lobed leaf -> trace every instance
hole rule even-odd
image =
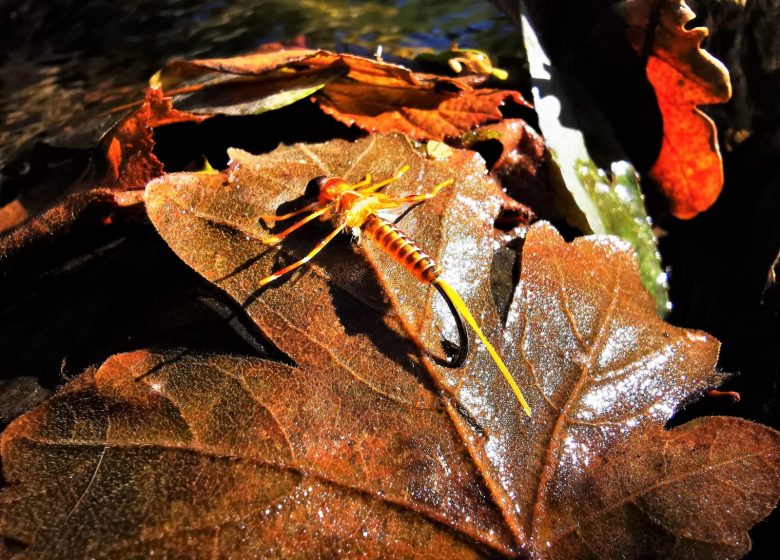
[[[355,125],[370,132],[399,132],[419,140],[440,140],[461,135],[482,123],[501,119],[500,108],[507,99],[520,104],[526,104],[517,91],[484,89],[456,93],[417,88],[380,87],[370,83],[348,82],[329,84],[318,98],[319,105],[328,114],[348,125]]]
[[[595,463],[583,485],[607,488],[593,493],[584,488],[577,526],[560,527],[555,538],[556,556],[562,558],[596,555],[607,558],[620,557],[628,552],[636,558],[652,550],[655,557],[688,559],[701,558],[739,558],[749,551],[751,542],[746,531],[775,508],[777,496],[773,491],[779,484],[778,454],[780,441],[778,432],[743,419],[726,417],[699,418],[666,432],[661,426],[651,426],[634,435],[617,451]]]
[[[666,432],[661,428],[677,406],[701,388],[717,384],[717,341],[703,333],[674,327],[659,320],[638,276],[634,257],[625,242],[598,235],[566,243],[547,223],[530,227],[523,246],[521,275],[504,320],[490,288],[490,268],[510,238],[491,227],[504,199],[475,154],[454,149],[448,160],[427,159],[400,136],[321,144],[286,146],[259,158],[234,149],[227,174],[172,174],[151,182],[145,195],[150,216],[165,240],[187,263],[231,295],[295,365],[239,357],[135,354],[117,356],[71,383],[50,402],[11,424],[0,442],[7,487],[0,495],[0,532],[34,557],[87,551],[92,556],[124,554],[309,556],[366,555],[588,557],[621,558],[668,554],[670,543],[710,558],[730,557],[747,546],[744,530],[773,506],[780,492],[778,433],[740,420],[712,418]],[[451,337],[451,325],[441,302],[370,244],[335,243],[287,279],[257,291],[257,280],[305,253],[327,228],[314,224],[275,248],[263,245],[264,215],[293,208],[310,177],[325,173],[359,181],[366,172],[385,178],[405,163],[411,169],[387,189],[391,194],[418,192],[457,172],[455,185],[400,217],[400,225],[441,264],[513,371],[535,414],[528,420],[482,347],[473,348],[463,369],[437,367],[417,345],[436,351],[441,331]],[[730,525],[714,523],[727,514]]]

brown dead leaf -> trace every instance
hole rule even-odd
[[[157,127],[179,122],[201,121],[205,118],[173,109],[171,97],[164,97],[160,88],[149,88],[147,92],[145,101],[140,107],[123,118],[101,143],[108,165],[108,169],[103,177],[94,182],[104,188],[123,190],[138,189],[144,187],[150,180],[163,174],[163,165],[152,152],[154,145],[152,130]],[[92,187],[85,185],[78,185],[75,190],[85,190]]]
[[[180,60],[174,61],[161,70],[154,81],[174,96],[180,88],[193,89],[200,86],[223,82],[232,76],[259,77],[265,75],[283,76],[278,71],[289,73],[300,71],[324,70],[338,63],[347,68],[350,80],[388,87],[426,86],[430,88],[447,86],[451,89],[471,89],[469,81],[459,78],[415,73],[403,66],[361,56],[295,47],[291,48],[273,44],[254,53],[223,59]]]
[[[319,105],[327,114],[348,125],[356,125],[367,131],[384,133],[399,132],[419,140],[441,140],[458,136],[483,123],[501,119],[500,108],[508,99],[525,106],[529,106],[518,92],[510,90],[473,89],[469,79],[414,73],[401,66],[350,55],[340,55],[350,70],[346,78],[329,83],[315,98]]]
[[[219,74],[256,75],[280,69],[316,56],[328,56],[327,51],[323,51],[297,47],[285,48],[280,46],[271,50],[267,49],[241,56],[224,59],[210,59],[176,60],[171,62],[162,69],[157,77],[159,85],[166,91],[203,81],[204,77],[213,77]]]
[[[500,108],[507,99],[519,104],[526,104],[517,91],[484,89],[456,92],[437,92],[431,89],[386,87],[366,83],[345,81],[330,83],[317,97],[317,102],[326,113],[348,125],[355,125],[370,132],[399,132],[419,140],[439,140],[459,136],[481,123],[502,119]]]
[[[0,532],[31,557],[73,556],[76,551],[96,557],[126,557],[135,555],[303,557],[348,554],[377,558],[397,555],[466,558],[484,556],[491,550],[476,543],[481,535],[446,528],[458,520],[441,519],[442,512],[455,505],[468,508],[455,513],[470,522],[492,521],[496,531],[503,525],[454,428],[436,408],[414,410],[382,398],[339,366],[313,371],[247,358],[158,355],[140,352],[115,356],[98,369],[89,369],[44,405],[14,423],[0,440],[6,480],[12,485],[0,493]],[[569,483],[580,501],[577,526],[561,525],[548,550],[537,551],[536,557],[578,558],[595,551],[603,558],[626,558],[631,550],[668,552],[674,545],[679,558],[736,557],[748,545],[743,528],[753,524],[776,497],[766,490],[778,487],[777,453],[780,448],[777,432],[734,418],[707,418],[667,432],[657,426],[642,430]],[[717,501],[718,516],[690,518],[711,510]],[[680,499],[693,501],[680,509]]]
[[[116,356],[65,387],[53,400],[14,423],[2,436],[3,473],[12,486],[0,493],[0,534],[31,545],[26,552],[32,557],[72,556],[77,551],[95,558],[165,555],[193,558],[216,556],[301,558],[367,555],[376,559],[385,555],[435,557],[443,551],[459,559],[482,556],[468,536],[447,529],[447,510],[452,517],[467,515],[486,533],[501,522],[475,469],[447,417],[434,403],[419,408],[381,397],[331,356],[322,356],[314,370],[247,358],[163,356],[139,352]]]
[[[672,213],[678,218],[689,219],[710,207],[718,197],[723,185],[723,166],[714,122],[696,106],[725,103],[731,98],[731,86],[728,71],[722,63],[700,48],[709,31],[705,27],[685,28],[695,15],[682,0],[665,0],[661,2],[642,1],[629,2],[629,36],[636,49],[643,50],[648,42],[650,49],[646,69],[648,78],[655,89],[663,120],[663,139],[660,153],[650,172],[651,177],[658,183],[670,201]],[[655,27],[650,26],[650,21],[658,21]]]
[[[663,324],[641,284],[631,250],[615,238],[592,236],[566,244],[549,224],[532,226],[524,243],[521,277],[502,326],[489,286],[494,255],[510,238],[491,227],[504,199],[476,155],[455,149],[448,161],[426,159],[398,136],[285,147],[259,158],[234,150],[228,175],[174,174],[152,181],[146,193],[148,212],[163,237],[186,262],[231,295],[295,365],[289,366],[245,358],[123,355],[73,382],[49,404],[14,422],[2,438],[3,467],[10,487],[0,494],[0,532],[41,556],[88,550],[90,555],[144,554],[243,556],[422,555],[463,557],[496,554],[567,558],[568,551],[606,550],[602,558],[647,556],[671,540],[716,559],[759,518],[773,507],[779,493],[778,435],[768,428],[730,419],[708,419],[706,431],[692,423],[668,434],[659,429],[681,402],[698,389],[717,383],[717,342],[708,335]],[[257,280],[305,253],[328,228],[314,224],[274,249],[257,241],[267,233],[259,216],[291,208],[310,178],[326,173],[358,181],[368,172],[381,179],[407,163],[411,169],[387,190],[393,194],[419,192],[457,172],[455,185],[404,215],[399,224],[440,262],[512,369],[535,414],[528,420],[482,347],[474,348],[463,369],[440,368],[422,355],[411,338],[416,336],[426,348],[437,349],[440,332],[454,334],[444,305],[368,242],[356,246],[343,239],[328,247],[313,263],[275,285],[256,291]],[[695,451],[696,467],[712,466],[710,479],[684,467]],[[734,512],[729,527],[714,524],[727,509]],[[724,442],[736,425],[744,435]],[[702,526],[712,538],[702,543]]]
[[[96,214],[107,217],[118,208],[138,207],[141,200],[141,189],[153,178],[163,174],[163,165],[152,152],[153,145],[152,128],[175,122],[203,120],[203,118],[173,109],[170,98],[163,97],[160,89],[149,89],[143,104],[120,119],[102,139],[96,149],[97,155],[85,164],[81,162],[75,172],[68,174],[54,170],[37,184],[22,191],[18,197],[0,209],[0,260],[7,259],[23,249],[36,245],[65,231],[88,209],[98,209]]]
[[[750,540],[746,531],[770,512],[778,498],[773,492],[780,484],[780,433],[739,418],[708,417],[697,419],[667,432],[657,424],[635,433],[623,446],[594,463],[583,483],[577,526],[558,527],[554,545],[559,559],[594,555],[604,558],[617,558],[625,550],[653,551],[654,557],[687,559],[700,558],[739,558],[750,550]],[[586,488],[602,488],[597,494]]]
[[[167,94],[173,96],[177,108],[205,116],[222,115],[251,115],[284,107],[311,95],[330,81],[347,73],[349,69],[339,56],[328,52],[299,48],[284,48],[278,45],[250,54],[226,59],[178,60],[170,63],[152,78],[151,84],[162,87]]]
[[[401,225],[443,264],[449,278],[460,288],[495,341],[500,333],[484,270],[489,270],[496,236],[490,225],[501,204],[495,185],[485,180],[474,157],[459,151],[448,161],[423,160],[401,138],[379,139],[350,144],[339,142],[319,146],[283,148],[261,159],[233,152],[234,170],[224,185],[218,177],[209,185],[182,176],[151,185],[148,195],[150,213],[168,242],[186,261],[241,302],[269,337],[297,362],[296,350],[311,345],[310,340],[295,341],[288,327],[295,324],[326,337],[325,346],[356,369],[372,371],[371,385],[391,394],[413,395],[416,388],[399,382],[419,357],[399,368],[388,357],[411,354],[396,333],[402,328],[421,337],[425,348],[436,348],[444,306],[368,243],[363,248],[379,279],[374,279],[351,251],[332,247],[312,270],[258,294],[253,287],[260,278],[305,253],[313,243],[312,236],[302,236],[278,250],[260,250],[256,239],[267,234],[257,217],[274,211],[300,193],[308,179],[322,173],[341,175],[357,182],[366,171],[383,178],[405,163],[413,169],[388,190],[394,193],[417,191],[452,176],[457,168],[457,188],[426,204],[424,210],[407,214]],[[672,329],[653,316],[651,300],[640,286],[628,248],[611,241],[578,241],[570,248],[545,227],[527,241],[523,259],[523,280],[502,339],[509,341],[502,352],[532,400],[535,416],[529,424],[483,352],[461,372],[427,366],[437,387],[455,392],[459,402],[479,424],[492,433],[487,447],[476,435],[467,447],[482,469],[498,505],[513,514],[504,514],[517,543],[540,547],[549,500],[573,466],[561,447],[587,441],[588,451],[598,455],[633,429],[668,418],[675,406],[698,386],[715,383],[716,343],[704,335]],[[357,315],[364,326],[372,314],[384,315],[381,327],[357,329],[350,325]],[[378,280],[385,288],[390,304],[377,305],[371,285]],[[463,434],[472,429],[452,407],[449,414]],[[529,448],[550,450],[546,459],[524,452]],[[401,316],[389,331],[386,324],[395,310]],[[366,311],[358,311],[357,301],[373,301]],[[555,333],[560,350],[553,351],[548,340]],[[535,376],[545,395],[532,389]],[[502,449],[504,455],[491,456],[489,449]],[[348,306],[341,291],[352,294]],[[571,301],[587,302],[571,309]]]
[[[467,80],[460,79],[437,75],[416,73],[404,66],[383,61],[344,53],[328,53],[328,56],[313,58],[307,62],[312,65],[317,66],[330,63],[330,57],[336,57],[349,67],[349,79],[357,82],[384,87],[393,87],[404,88],[409,86],[434,88],[435,87],[454,89],[472,89]]]

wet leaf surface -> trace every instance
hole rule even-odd
[[[751,548],[747,530],[771,511],[777,500],[776,490],[780,481],[780,435],[775,431],[739,418],[704,417],[667,431],[658,426],[651,426],[634,435],[609,457],[599,459],[591,468],[586,485],[603,486],[607,491],[598,496],[592,494],[580,503],[578,527],[560,528],[556,536],[556,556],[563,558],[595,556],[605,558],[624,557],[625,551],[652,552],[654,558],[740,558]]]
[[[71,547],[104,555],[156,552],[242,554],[250,550],[282,555],[298,552],[447,555],[461,557],[523,550],[537,556],[564,556],[580,539],[603,544],[658,523],[640,515],[631,526],[599,512],[603,503],[629,509],[642,496],[672,488],[674,495],[712,495],[718,482],[683,485],[645,467],[690,456],[690,445],[675,453],[661,428],[675,407],[697,389],[717,383],[717,342],[703,333],[671,327],[657,318],[626,245],[606,237],[583,238],[567,245],[548,224],[531,227],[524,245],[521,277],[504,327],[500,327],[485,275],[498,241],[507,239],[490,226],[503,201],[475,155],[455,150],[448,161],[425,159],[399,137],[373,137],[357,142],[285,147],[259,158],[234,150],[230,175],[173,174],[152,182],[147,191],[148,211],[164,238],[184,260],[233,296],[295,366],[244,358],[133,353],[116,357],[72,382],[51,402],[14,423],[2,437],[3,464],[10,487],[3,492],[0,528],[17,542],[33,543],[30,552],[67,554]],[[405,163],[412,169],[387,190],[396,193],[422,189],[459,168],[457,185],[402,218],[401,225],[438,259],[495,341],[530,401],[535,416],[528,420],[482,349],[473,350],[463,371],[440,368],[422,356],[410,337],[415,332],[429,349],[435,345],[443,317],[431,295],[365,242],[360,247],[337,243],[304,271],[257,294],[256,281],[313,243],[318,227],[301,233],[299,242],[267,250],[257,240],[267,232],[258,217],[296,199],[310,176],[328,172],[358,181],[367,170],[384,177]],[[727,506],[742,511],[754,506],[757,485],[764,489],[760,514],[777,499],[777,435],[770,430],[741,421],[710,419],[716,426],[688,439],[706,448],[709,436],[733,422],[756,438],[730,438],[729,463],[711,463],[742,489]],[[683,518],[678,532],[695,531],[689,524],[720,513],[724,505],[713,499],[695,501],[696,515]],[[692,509],[689,499],[658,505],[669,518]],[[751,456],[763,462],[766,474],[761,480],[742,467]],[[625,484],[606,484],[610,473]],[[60,472],[71,472],[64,489]]]
[[[718,383],[720,376],[713,371],[718,345],[706,335],[666,325],[655,316],[650,298],[643,291],[626,245],[604,237],[584,238],[568,245],[546,224],[532,227],[525,244],[521,280],[502,331],[483,272],[488,270],[497,234],[480,219],[496,213],[502,201],[471,155],[456,151],[448,162],[423,159],[400,138],[370,139],[356,143],[285,147],[260,159],[235,151],[231,176],[175,174],[154,182],[146,193],[150,212],[162,234],[183,259],[232,295],[275,343],[295,361],[297,367],[228,358],[188,358],[155,368],[162,359],[140,354],[115,358],[102,368],[116,398],[132,390],[132,403],[163,402],[162,419],[177,418],[187,424],[188,457],[198,460],[202,444],[231,446],[238,437],[241,449],[276,453],[275,449],[294,449],[297,462],[315,461],[318,478],[348,471],[350,484],[365,479],[360,501],[372,495],[400,506],[400,518],[419,517],[437,522],[448,538],[453,530],[504,553],[517,547],[540,554],[556,553],[545,544],[581,521],[578,503],[586,496],[615,492],[592,479],[589,465],[625,459],[641,471],[639,458],[618,450],[630,438],[662,439],[660,435],[642,436],[663,424],[677,405],[698,388]],[[443,370],[422,358],[408,336],[418,332],[428,348],[435,346],[441,316],[427,293],[369,246],[335,245],[310,269],[258,294],[254,287],[258,279],[310,246],[319,234],[302,235],[303,242],[265,250],[256,240],[267,232],[257,218],[296,198],[307,178],[325,171],[357,180],[369,169],[379,178],[406,162],[413,169],[390,189],[406,193],[450,173],[456,161],[463,172],[455,188],[427,203],[428,212],[410,212],[400,223],[440,261],[491,334],[531,402],[535,418],[526,420],[507,387],[477,349],[462,371]],[[297,481],[282,509],[309,507]],[[427,458],[422,472],[397,457],[423,449]],[[359,469],[389,462],[397,465],[374,477],[359,477]],[[769,467],[776,468],[777,458],[769,445],[756,445]],[[270,426],[261,433],[247,424],[258,418],[257,403]],[[97,445],[84,475],[88,483],[103,446]],[[224,381],[248,396],[219,396]],[[156,415],[128,413],[128,421],[135,417],[157,425]],[[319,548],[330,544],[316,529],[309,532]],[[456,228],[468,235],[466,245],[447,234]],[[219,371],[197,391],[204,369]],[[248,410],[223,414],[221,406],[249,406]],[[232,539],[215,541],[211,524],[210,544],[233,547]],[[231,492],[211,499],[223,504],[238,498]],[[398,433],[415,427],[415,445]],[[220,429],[220,437],[199,435],[206,428]],[[159,536],[150,546],[165,546],[173,540]],[[716,502],[699,503],[699,517]],[[229,464],[244,464],[231,449]],[[187,398],[191,413],[174,403]],[[253,386],[241,386],[251,369]],[[256,517],[265,519],[265,507],[258,507]],[[746,437],[733,444],[750,447]],[[459,480],[455,489],[450,487],[451,475]],[[423,482],[409,475],[424,472]],[[218,415],[205,402],[221,407]],[[756,434],[773,434],[755,426]]]
[[[333,362],[317,372],[256,359],[138,352],[116,356],[70,383],[48,403],[14,423],[3,436],[4,475],[12,485],[0,495],[0,532],[20,543],[31,543],[29,555],[68,556],[78,550],[97,557],[139,554],[251,554],[295,556],[305,551],[322,555],[347,553],[381,557],[394,554],[481,556],[489,550],[473,541],[494,543],[502,520],[448,416],[441,407],[415,407],[383,398]],[[654,424],[638,431],[622,446],[590,457],[592,464],[567,479],[563,489],[578,494],[579,508],[553,511],[542,535],[550,543],[533,551],[541,557],[587,557],[588,550],[606,558],[625,558],[625,552],[676,548],[681,557],[731,557],[747,545],[744,530],[764,515],[776,500],[778,433],[740,419],[708,418],[667,432]],[[728,522],[718,522],[725,509]]]
[[[708,34],[707,28],[697,27],[689,29],[685,26],[696,16],[682,0],[665,0],[659,3],[645,2],[630,2],[629,19],[632,26],[629,31],[634,47],[641,51],[651,45],[646,68],[648,78],[655,90],[662,115],[664,135],[660,153],[650,172],[670,201],[672,213],[678,218],[689,219],[708,209],[718,197],[723,186],[723,165],[714,122],[697,106],[725,103],[731,98],[731,86],[728,71],[722,63],[701,49],[701,43]],[[650,21],[657,21],[657,27],[650,26]]]
[[[314,551],[324,556],[346,552],[372,555],[421,553],[433,557],[443,549],[463,559],[479,555],[462,538],[438,523],[434,499],[444,507],[460,508],[499,524],[468,457],[440,409],[432,407],[404,416],[397,402],[376,403],[375,393],[335,364],[324,362],[317,371],[250,359],[161,356],[140,352],[115,357],[96,371],[88,371],[49,404],[16,424],[19,429],[44,421],[47,433],[26,434],[14,444],[13,427],[3,438],[5,475],[12,481],[27,477],[13,466],[18,461],[43,472],[69,471],[73,485],[56,491],[57,475],[36,489],[37,499],[21,499],[32,487],[15,496],[13,487],[3,494],[2,533],[27,542],[40,514],[49,520],[30,553],[67,556],[76,549],[98,556],[168,554],[202,557],[211,555],[305,556]],[[64,438],[72,443],[63,447],[57,443]]]

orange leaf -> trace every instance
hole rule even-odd
[[[695,16],[682,0],[666,0],[661,2],[658,23],[652,42],[652,52],[647,61],[647,75],[655,90],[662,115],[664,134],[660,153],[650,172],[651,176],[659,185],[670,201],[672,213],[679,218],[688,219],[709,208],[717,198],[722,188],[724,178],[715,125],[697,106],[726,102],[732,96],[728,70],[716,59],[700,48],[701,43],[708,33],[707,28],[699,27],[689,30],[684,27]]]
[[[256,75],[280,69],[316,56],[327,56],[328,52],[303,48],[281,48],[265,49],[258,52],[240,56],[223,59],[210,59],[176,60],[169,63],[159,74],[159,84],[166,91],[180,86],[185,82],[189,82],[212,73],[244,75]]]
[[[452,86],[463,87],[464,81],[447,77],[415,73],[403,66],[382,61],[343,53],[331,53],[322,51],[326,54],[306,60],[306,64],[316,67],[332,64],[333,60],[337,59],[346,64],[349,69],[348,78],[359,82],[373,84],[377,86],[396,87],[420,86],[426,84],[446,83]]]
[[[205,117],[194,115],[173,109],[171,97],[164,97],[161,88],[149,88],[146,93],[145,102],[136,110],[132,111],[119,122],[104,140],[103,145],[109,169],[105,176],[94,181],[104,187],[123,189],[142,188],[147,182],[163,173],[163,165],[152,152],[154,145],[152,134],[153,128],[179,122],[202,121]],[[83,190],[87,187],[83,186],[79,190]]]

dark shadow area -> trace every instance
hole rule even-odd
[[[254,116],[238,117],[217,116],[200,123],[183,123],[164,126],[155,130],[155,155],[165,163],[166,172],[199,169],[204,155],[215,169],[224,169],[228,161],[227,149],[233,147],[257,154],[270,152],[280,144],[293,144],[299,142],[316,143],[335,138],[353,140],[365,134],[356,128],[345,126],[326,115],[307,99],[284,108]]]
[[[225,352],[255,355],[257,351],[230,330],[223,318],[201,302],[204,297],[219,297],[218,292],[174,255],[150,226],[108,228],[80,227],[38,253],[33,262],[19,262],[0,277],[0,321],[4,326],[0,347],[0,370],[5,378],[28,376],[38,379],[43,387],[52,389],[90,365],[99,364],[110,355],[140,348],[158,348],[186,347],[195,352]]]
[[[659,241],[664,261],[670,268],[670,291],[674,307],[670,320],[676,324],[706,330],[722,340],[720,368],[735,375],[722,389],[741,392],[742,400],[735,404],[728,399],[706,399],[689,408],[675,419],[675,424],[702,414],[725,414],[746,417],[775,427],[780,426],[780,357],[777,350],[780,339],[780,310],[771,300],[763,303],[763,292],[780,243],[780,171],[776,159],[780,149],[776,137],[759,135],[746,141],[735,151],[725,155],[726,181],[723,192],[712,209],[695,219],[687,222],[670,219],[663,225],[669,233]]]
[[[644,64],[640,56],[633,49],[626,39],[626,24],[611,0],[598,0],[586,3],[535,0],[526,2],[537,32],[558,74],[571,78],[572,85],[583,90],[613,127],[619,144],[637,169],[643,173],[653,164],[660,148],[662,133],[662,123],[653,88],[646,78]],[[583,129],[589,150],[596,161],[610,148],[598,144],[599,134],[591,134],[580,117],[584,113],[578,112],[576,117],[567,115],[565,111],[574,108],[569,106],[560,117],[563,125]],[[578,102],[575,94],[567,97],[572,104]]]
[[[674,307],[669,320],[677,325],[705,330],[718,338],[722,344],[718,367],[733,376],[719,389],[739,392],[742,398],[736,403],[729,397],[706,396],[689,405],[672,419],[670,427],[700,416],[717,415],[739,416],[780,429],[780,307],[776,298],[765,297],[771,269],[780,248],[780,159],[780,126],[768,118],[756,133],[732,152],[723,154],[726,179],[722,195],[709,211],[690,221],[668,219],[660,224],[668,233],[659,240],[664,263],[670,269],[670,294]],[[746,558],[774,558],[776,550],[770,545],[780,526],[780,514],[777,509],[750,532],[756,545]],[[770,292],[777,284],[769,284]]]

